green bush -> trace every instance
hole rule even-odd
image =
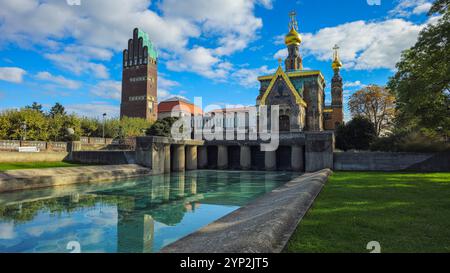
[[[375,151],[405,152],[435,152],[450,151],[450,143],[446,142],[442,137],[438,135],[434,132],[424,129],[416,131],[397,133],[389,136],[376,139],[370,146],[370,150]]]
[[[358,116],[353,118],[350,122],[341,125],[337,128],[336,133],[336,148],[340,149],[345,151],[354,149],[359,150],[368,150],[372,141],[376,138],[376,134],[374,126],[372,122],[367,119],[363,117]]]
[[[146,132],[147,135],[152,136],[157,136],[170,137],[171,135],[171,128],[174,123],[179,119],[175,117],[168,117],[161,120],[156,121]]]

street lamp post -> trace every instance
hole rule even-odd
[[[103,113],[103,131],[102,136],[104,140],[105,138],[105,119],[107,114],[105,113]]]
[[[22,140],[25,141],[26,141],[27,127],[26,121],[24,121],[22,125],[22,130],[24,131],[22,136]]]

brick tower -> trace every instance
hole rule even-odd
[[[332,49],[334,49],[334,53],[332,66],[334,73],[332,80],[331,88],[332,102],[331,106],[332,110],[332,125],[335,130],[338,125],[342,124],[344,120],[343,107],[343,80],[340,74],[340,70],[342,66],[342,62],[340,60],[338,51],[339,47],[337,45]]]
[[[128,41],[128,48],[123,51],[122,93],[120,114],[121,118],[125,116],[143,118],[150,121],[156,121],[157,117],[157,67],[158,55],[156,49],[150,40],[147,33],[135,28],[133,32],[133,38]]]

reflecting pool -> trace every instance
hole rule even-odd
[[[299,174],[292,173],[211,171],[194,171],[181,174],[151,176],[114,182],[96,183],[0,194],[0,252],[71,252],[75,251],[88,252],[155,252],[167,245],[199,229],[246,204],[257,197],[262,195],[287,182]]]

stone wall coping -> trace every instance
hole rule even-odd
[[[329,169],[325,169],[318,172],[305,174],[296,178],[245,206],[223,217],[203,228],[163,248],[160,252],[171,253],[274,253],[281,252],[302,219],[322,189],[328,178],[333,172]]]
[[[3,172],[0,172],[0,192],[6,192],[29,189],[44,188],[58,186],[62,186],[81,183],[86,183],[104,181],[111,181],[147,175],[151,175],[151,169],[132,164],[125,164],[123,165],[93,166],[69,167],[34,169],[11,170]]]
[[[190,139],[178,140],[172,138],[156,136],[150,136],[146,137],[137,137],[136,141],[138,147],[140,143],[154,143],[169,144],[184,145],[188,145],[199,146],[204,145],[204,141],[202,140],[194,140]]]

